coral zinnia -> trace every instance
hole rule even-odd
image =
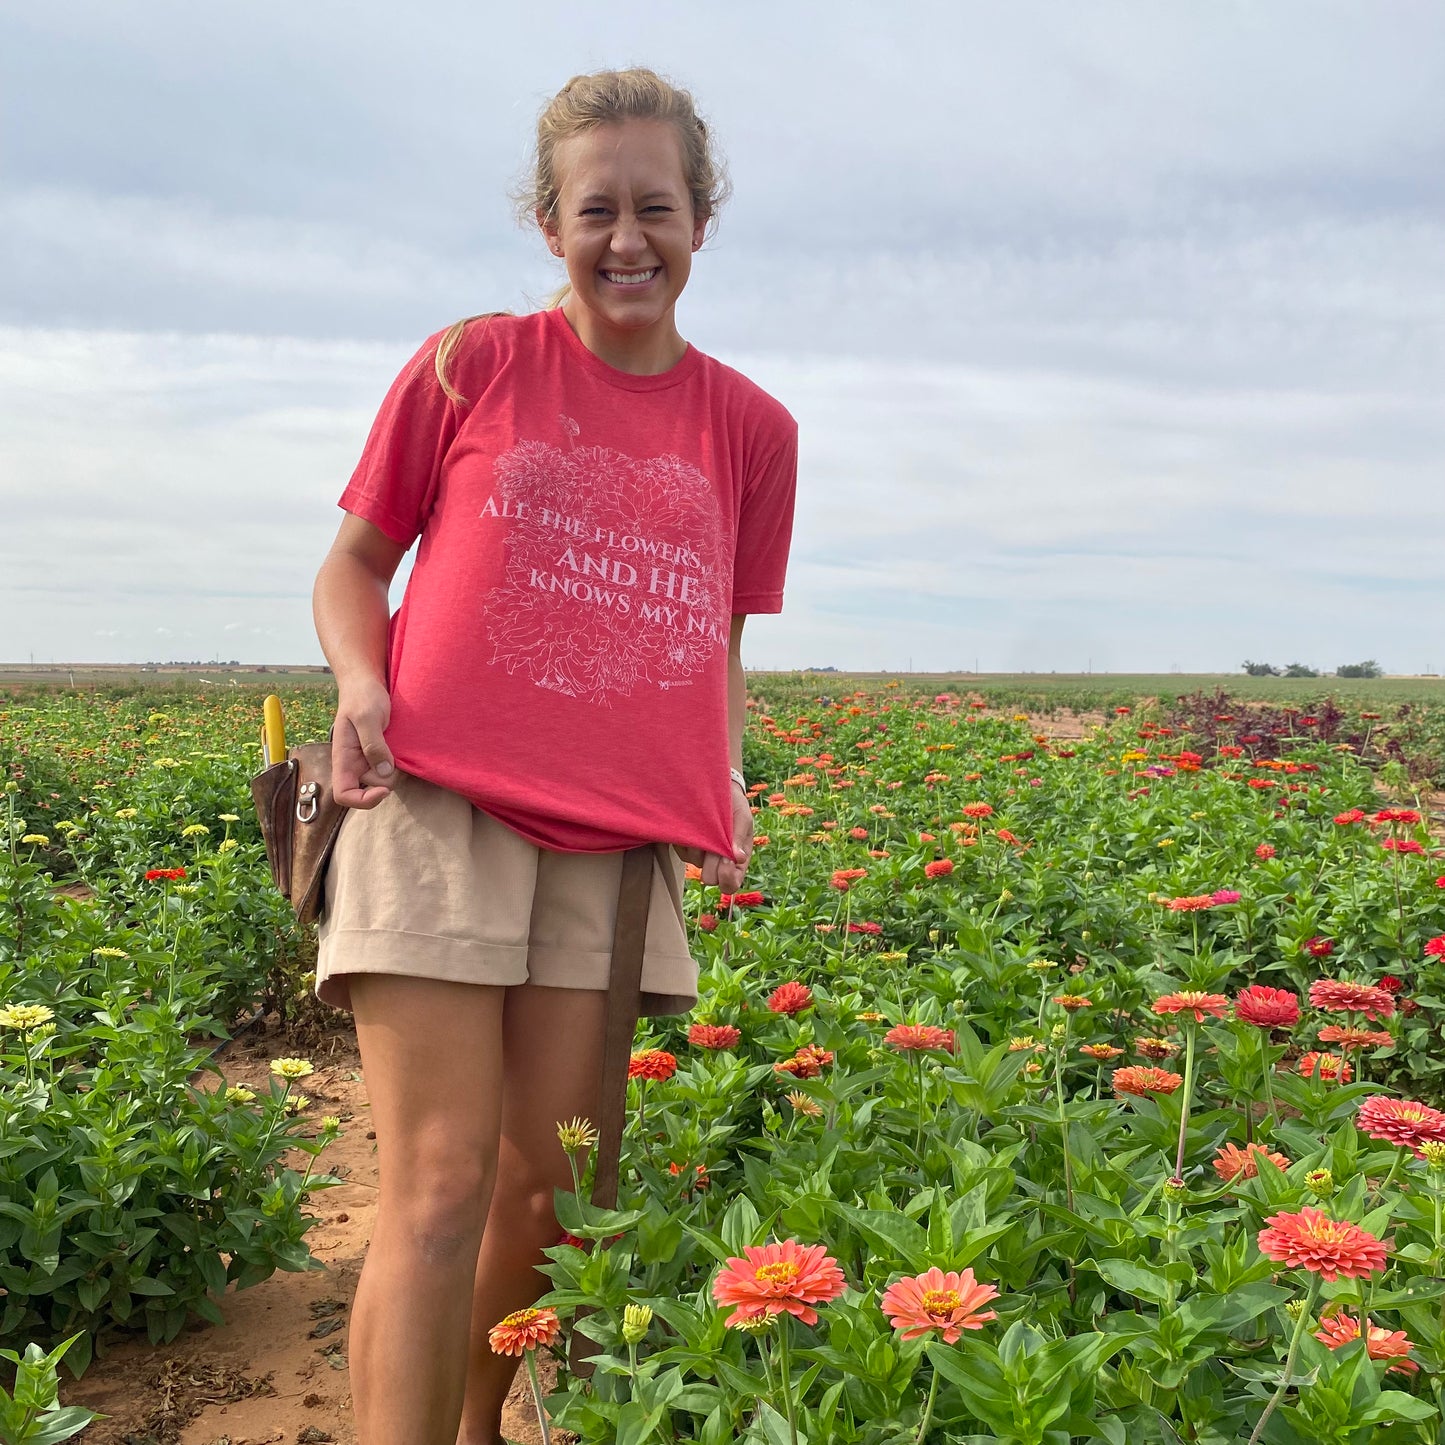
[[[997,1316],[995,1311],[978,1309],[999,1296],[996,1286],[977,1282],[972,1269],[945,1273],[935,1266],[920,1275],[900,1280],[888,1288],[880,1302],[880,1307],[904,1340],[911,1339],[937,1331],[948,1345],[956,1343],[963,1329],[978,1329]]]
[[[1251,1179],[1257,1177],[1259,1170],[1257,1155],[1262,1154],[1281,1169],[1288,1168],[1291,1161],[1281,1153],[1269,1150],[1259,1143],[1250,1143],[1244,1151],[1232,1143],[1227,1143],[1219,1149],[1213,1162],[1213,1166],[1221,1181],[1227,1184],[1240,1179]]]
[[[1317,1077],[1322,1080],[1331,1081],[1338,1079],[1347,1084],[1352,1081],[1352,1070],[1348,1062],[1337,1055],[1315,1051],[1311,1051],[1304,1054],[1298,1061],[1296,1066],[1300,1074],[1306,1077]],[[1282,1071],[1287,1071],[1287,1064],[1283,1060],[1278,1067]]]
[[[1184,912],[1189,911],[1201,911],[1209,909],[1215,906],[1215,900],[1213,895],[1196,895],[1171,898],[1164,900],[1164,906],[1170,911]]]
[[[1191,990],[1162,996],[1152,1004],[1154,1012],[1161,1015],[1192,1013],[1196,1022],[1203,1022],[1208,1016],[1221,1017],[1228,1005],[1228,999],[1223,995]]]
[[[1445,1140],[1445,1113],[1420,1102],[1394,1099],[1386,1096],[1370,1096],[1361,1103],[1357,1114],[1356,1127],[1371,1138],[1386,1140],[1401,1146],[1414,1148],[1427,1141]]]
[[[822,1066],[833,1063],[834,1053],[812,1045],[803,1045],[796,1053],[794,1057],[774,1064],[774,1072],[789,1073],[798,1079],[815,1078],[821,1075]]]
[[[1106,1044],[1091,1044],[1081,1046],[1079,1052],[1089,1057],[1101,1062],[1109,1061],[1122,1055],[1124,1050],[1118,1047]]]
[[[1336,1025],[1328,1025],[1320,1029],[1318,1037],[1321,1043],[1341,1045],[1345,1050],[1369,1047],[1389,1047],[1396,1041],[1388,1031],[1376,1031]]]
[[[991,817],[995,811],[991,805],[981,802],[975,802],[963,806],[961,812],[966,817],[981,819]]]
[[[1445,959],[1445,935],[1438,935],[1428,940],[1422,948],[1425,955]]]
[[[1390,1332],[1369,1322],[1366,1340],[1368,1358],[1396,1360],[1386,1372],[1397,1371],[1408,1375],[1418,1372],[1419,1366],[1405,1357],[1413,1346],[1404,1331]],[[1360,1321],[1341,1308],[1320,1317],[1321,1327],[1314,1336],[1333,1350],[1348,1344],[1360,1337]]]
[[[1264,1028],[1290,1027],[1299,1021],[1300,1009],[1298,996],[1290,991],[1263,985],[1252,985],[1237,993],[1234,1003],[1235,1016],[1238,1021]]]
[[[736,1026],[695,1023],[689,1027],[688,1041],[697,1046],[716,1050],[729,1049],[735,1046],[741,1039],[741,1032]]]
[[[547,1308],[527,1308],[511,1313],[489,1331],[488,1338],[491,1349],[497,1354],[522,1356],[528,1350],[553,1344],[560,1334],[560,1321],[555,1312]]]
[[[1052,1001],[1070,1012],[1092,1007],[1092,1000],[1083,995],[1068,994],[1054,996]]]
[[[924,875],[930,879],[947,876],[954,871],[954,864],[952,860],[946,858],[933,861],[924,865]]]
[[[1338,980],[1318,980],[1310,986],[1309,1001],[1312,1006],[1330,1011],[1344,1011],[1361,1013],[1373,1023],[1377,1018],[1390,1017],[1394,1012],[1394,1001],[1389,992],[1374,986]]]
[[[1385,1268],[1386,1250],[1384,1243],[1371,1234],[1350,1222],[1333,1220],[1318,1210],[1305,1206],[1296,1213],[1281,1212],[1264,1220],[1268,1227],[1258,1233],[1258,1246],[1263,1254],[1289,1268],[1301,1268],[1318,1273],[1328,1282],[1340,1277],[1362,1278]]]
[[[813,1002],[812,991],[805,985],[796,981],[789,981],[776,988],[768,999],[767,1006],[770,1011],[792,1016],[811,1006]]]
[[[628,1079],[643,1079],[661,1082],[670,1079],[676,1071],[678,1059],[672,1054],[662,1049],[649,1049],[633,1053],[629,1060]]]
[[[731,1257],[713,1282],[712,1295],[720,1306],[736,1306],[725,1325],[734,1328],[752,1319],[776,1316],[787,1311],[808,1325],[817,1324],[818,1314],[811,1306],[833,1300],[842,1293],[847,1283],[836,1260],[827,1255],[823,1245],[803,1246],[791,1239],[762,1246],[744,1246],[744,1258]]]
[[[913,1024],[900,1024],[889,1030],[884,1036],[883,1043],[902,1051],[941,1050],[952,1052],[955,1044],[955,1031],[937,1026]]]
[[[1180,1075],[1150,1066],[1130,1066],[1113,1071],[1112,1082],[1116,1095],[1173,1094],[1182,1084],[1184,1079]]]

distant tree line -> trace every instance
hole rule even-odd
[[[1293,662],[1281,667],[1266,662],[1246,661],[1241,665],[1246,674],[1253,677],[1278,676],[1289,678],[1316,678],[1323,675],[1320,671],[1303,663]],[[1374,659],[1362,662],[1340,665],[1334,673],[1335,677],[1373,679],[1384,676],[1384,670]]]

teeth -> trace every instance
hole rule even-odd
[[[615,284],[627,285],[640,284],[650,280],[655,276],[658,268],[653,268],[643,272],[630,274],[607,271],[603,272],[604,277]]]

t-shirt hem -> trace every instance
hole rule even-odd
[[[753,613],[780,613],[783,609],[783,593],[768,593],[740,594],[733,597],[731,607],[732,615],[739,615]]]
[[[410,547],[417,534],[408,526],[399,521],[394,514],[361,491],[348,487],[337,502],[339,507],[373,524],[399,546]]]

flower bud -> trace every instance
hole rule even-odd
[[[1445,1169],[1445,1141],[1435,1140],[1429,1140],[1420,1144],[1418,1152],[1433,1172]]]
[[[1287,1314],[1291,1320],[1297,1323],[1304,1312],[1306,1301],[1301,1299],[1296,1299],[1287,1302],[1284,1307]]]
[[[625,1307],[622,1331],[625,1342],[630,1345],[638,1344],[646,1337],[653,1317],[653,1310],[645,1305],[630,1304]]]
[[[1321,1200],[1330,1198],[1334,1192],[1334,1183],[1332,1173],[1328,1168],[1319,1168],[1308,1172],[1304,1177],[1305,1186],[1313,1196]]]
[[[1169,1179],[1164,1183],[1162,1191],[1164,1199],[1169,1203],[1176,1204],[1185,1202],[1189,1196],[1189,1190],[1182,1178],[1174,1177]]]
[[[589,1149],[599,1141],[597,1133],[590,1121],[577,1117],[569,1123],[558,1123],[557,1136],[565,1151],[571,1153]]]

